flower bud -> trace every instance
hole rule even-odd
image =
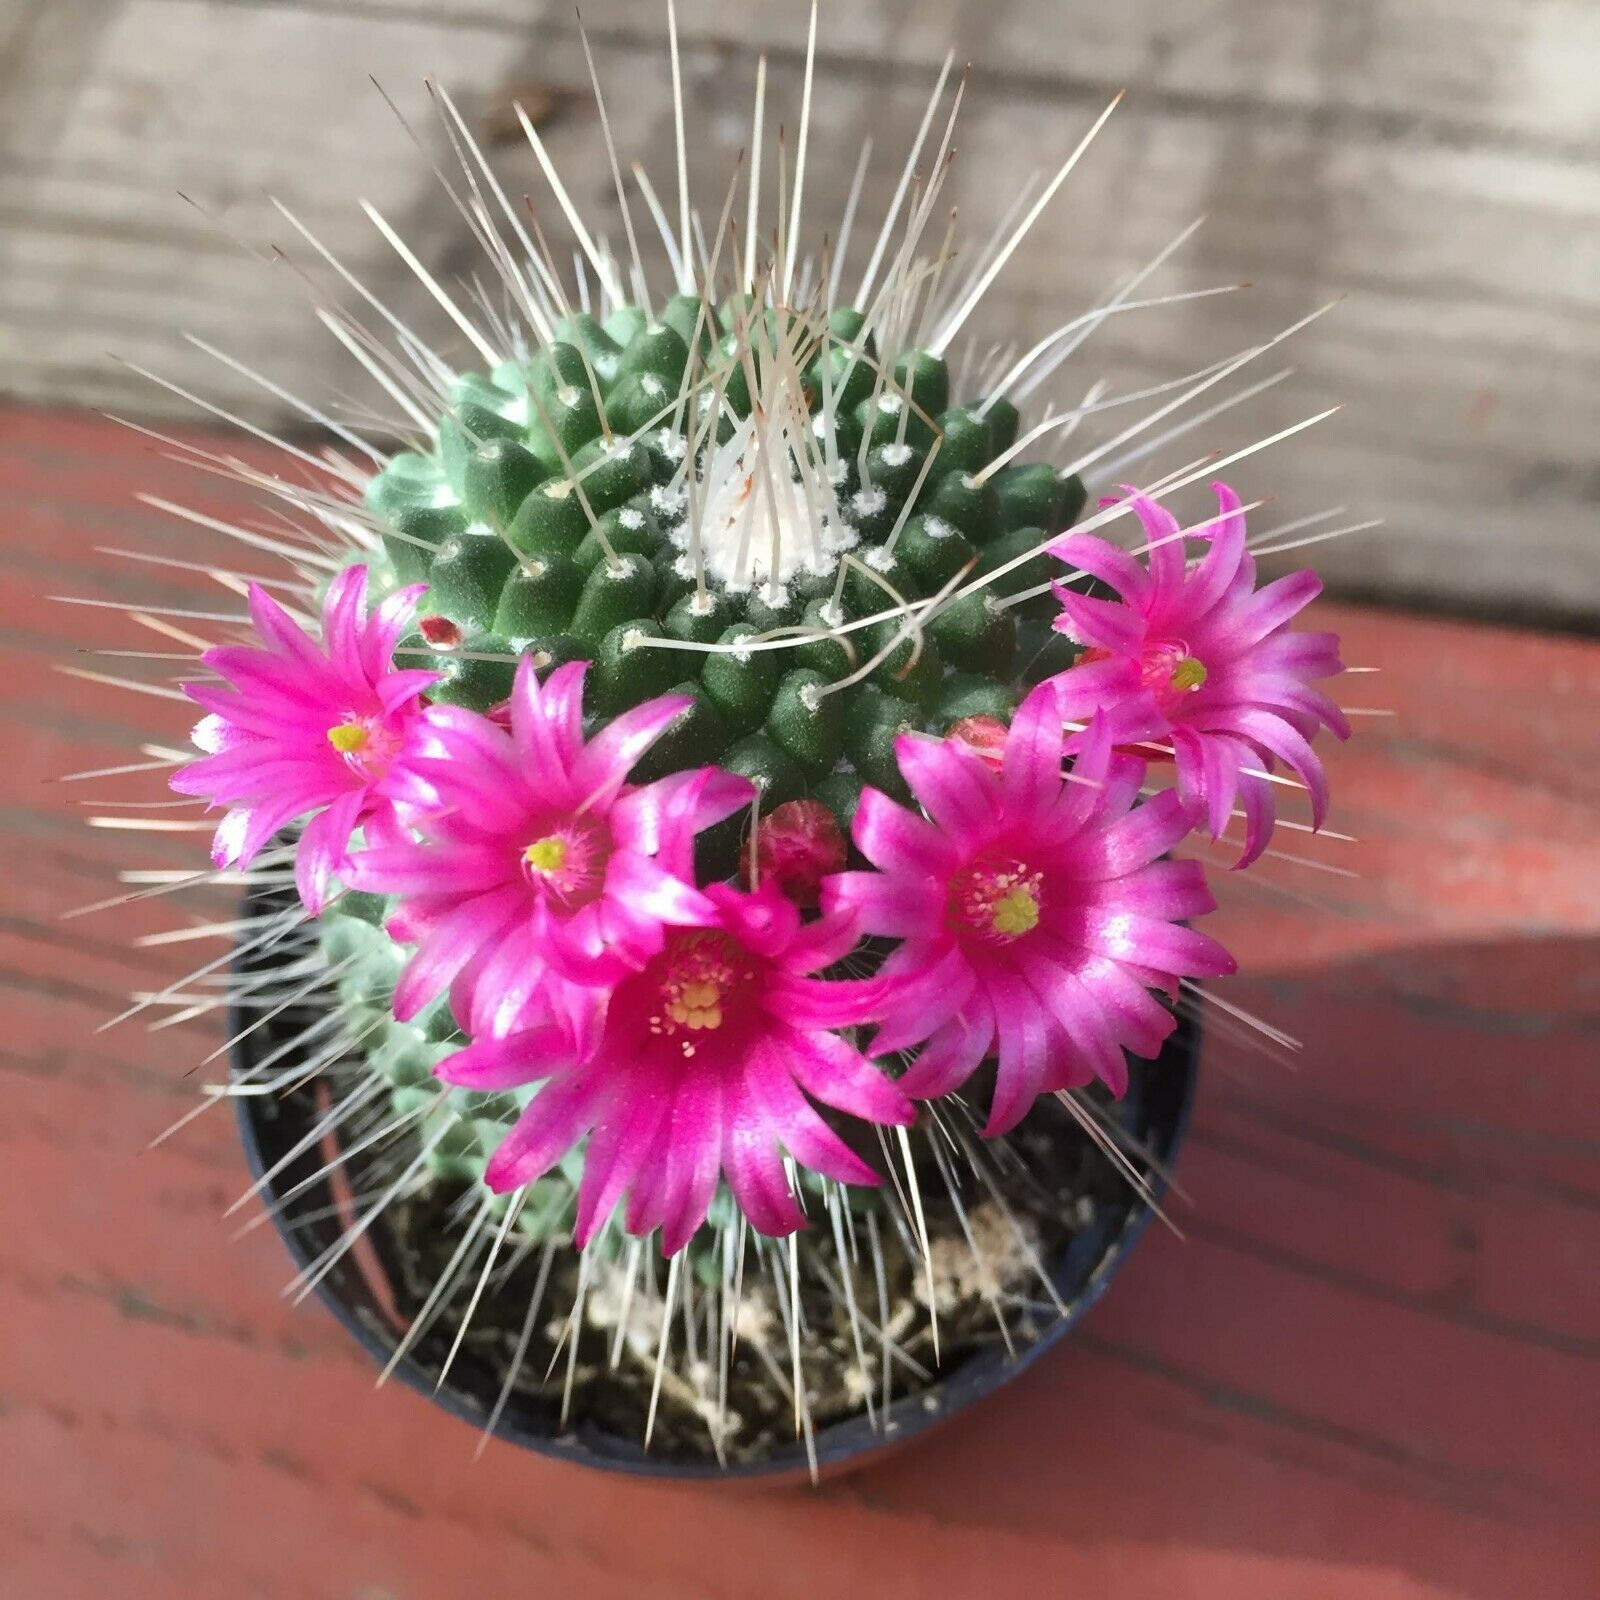
[[[844,869],[847,848],[836,818],[829,808],[816,800],[785,801],[759,821],[754,840],[754,873],[751,858],[751,845],[747,843],[741,863],[741,876],[748,885],[774,880],[785,895],[801,907],[810,908],[818,904],[822,879]]]
[[[1008,730],[998,718],[986,715],[974,715],[962,718],[953,724],[948,731],[947,737],[972,749],[994,770],[1000,771]]]

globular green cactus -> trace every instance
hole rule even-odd
[[[649,267],[600,101],[628,259],[583,221],[530,121],[528,140],[579,248],[570,273],[504,187],[446,92],[436,99],[463,181],[445,175],[498,280],[443,284],[369,205],[366,210],[448,322],[437,349],[369,291],[320,315],[388,398],[383,438],[295,402],[353,452],[293,448],[295,472],[236,471],[311,526],[271,536],[195,514],[200,526],[289,556],[288,581],[198,567],[247,598],[250,643],[199,643],[197,754],[170,777],[175,792],[224,808],[212,845],[216,872],[250,871],[250,914],[183,935],[244,930],[220,998],[214,961],[138,1005],[224,1003],[246,1015],[232,1093],[255,1103],[301,1094],[318,1121],[257,1180],[270,1190],[301,1155],[317,1163],[276,1205],[326,1175],[339,1235],[299,1275],[310,1293],[390,1207],[407,1327],[390,1365],[441,1333],[426,1359],[442,1384],[480,1306],[492,1309],[489,1345],[515,1344],[501,1406],[536,1349],[545,1393],[564,1349],[563,1421],[578,1386],[650,1441],[661,1396],[679,1412],[676,1450],[760,1459],[783,1427],[856,1414],[997,1335],[1013,1348],[1037,1336],[1040,1292],[1064,1309],[1055,1265],[1119,1172],[1147,1200],[1160,1179],[1143,1155],[1129,1057],[1151,1060],[1175,1034],[1170,999],[1233,960],[1189,923],[1213,904],[1198,861],[1168,858],[1182,839],[1244,817],[1246,861],[1266,848],[1278,784],[1307,790],[1320,827],[1327,786],[1302,724],[1349,730],[1311,681],[1341,670],[1330,635],[1275,638],[1315,585],[1256,596],[1239,495],[1218,483],[1219,514],[1187,529],[1159,501],[1203,475],[1192,465],[1104,505],[1063,545],[1087,498],[1075,468],[1037,459],[1098,411],[1183,389],[1076,456],[1103,481],[1261,386],[1165,422],[1277,340],[1165,386],[1046,408],[1032,398],[1106,316],[1163,300],[1129,298],[1169,250],[1018,357],[957,347],[986,292],[1111,112],[1108,106],[1028,207],[952,272],[951,231],[933,245],[954,117],[943,71],[850,303],[836,295],[866,164],[834,236],[804,210],[817,21],[813,12],[793,167],[780,136],[776,211],[761,209],[761,159],[732,184],[719,221],[692,205],[676,41],[677,218],[634,168],[670,270]],[[1177,768],[1176,791],[1148,794],[1142,755]],[[159,631],[186,642],[209,613],[185,609]],[[1090,532],[1120,518],[1136,553]]]
[[[1008,719],[1025,687],[1061,665],[1025,632],[1040,603],[1023,597],[1052,575],[1039,547],[1074,521],[1086,499],[1082,482],[1043,463],[1012,460],[1019,412],[1001,395],[954,404],[948,363],[928,348],[882,349],[863,312],[849,307],[803,313],[743,294],[720,304],[679,293],[652,315],[638,304],[566,318],[537,352],[454,380],[432,450],[396,454],[364,492],[395,585],[426,582],[419,627],[400,652],[443,673],[431,698],[485,712],[507,697],[521,655],[541,667],[590,660],[584,711],[595,725],[667,691],[692,694],[694,706],[635,769],[641,780],[712,762],[757,784],[763,810],[806,797],[830,808],[845,838],[863,785],[905,794],[893,741],[910,730],[942,735],[965,717]],[[474,1183],[519,1105],[445,1086],[432,1069],[463,1042],[444,1000],[408,1024],[388,1012],[403,953],[383,931],[382,902],[351,894],[324,921],[324,943],[368,1065],[388,1079],[392,1110],[428,1131],[450,1124],[426,1159],[435,1176]],[[537,1237],[570,1223],[571,1181],[556,1173],[518,1210],[518,1228]],[[748,814],[707,835],[716,873],[733,873],[751,825]]]

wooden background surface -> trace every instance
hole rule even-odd
[[[1221,932],[1250,976],[1223,991],[1307,1041],[1294,1073],[1210,1035],[1196,1124],[1180,1161],[1185,1242],[1154,1229],[1078,1337],[1002,1395],[901,1455],[817,1492],[687,1489],[603,1480],[494,1446],[474,1465],[472,1434],[408,1391],[373,1389],[371,1368],[320,1307],[291,1311],[278,1295],[290,1266],[269,1229],[232,1243],[220,1211],[248,1180],[226,1116],[209,1116],[152,1152],[143,1146],[195,1102],[191,1066],[216,1043],[209,1029],[93,1031],[132,991],[165,985],[200,958],[195,947],[138,947],[134,938],[172,921],[151,904],[62,924],[63,909],[104,897],[127,863],[192,865],[195,836],[133,840],[82,826],[109,784],[53,785],[60,773],[124,762],[139,739],[181,739],[184,708],[60,675],[78,645],[127,646],[134,630],[115,612],[40,606],[42,592],[217,606],[217,592],[95,553],[100,544],[193,553],[194,540],[131,501],[136,487],[185,496],[222,515],[237,503],[106,423],[0,408],[0,494],[14,508],[0,552],[0,625],[11,662],[0,708],[0,800],[8,839],[0,967],[7,1005],[0,1068],[0,1589],[3,1600],[450,1600],[524,1594],[571,1600],[924,1600],[1112,1596],[1124,1600],[1591,1600],[1600,1587],[1600,1098],[1594,1094],[1599,997],[1600,645],[1324,605],[1319,622],[1344,630],[1350,662],[1383,669],[1344,690],[1345,701],[1393,710],[1332,757],[1336,824],[1363,842],[1309,848],[1357,878],[1272,863],[1260,890],[1225,880]]]
[[[1102,370],[1129,386],[1172,376],[1257,339],[1342,291],[1349,300],[1287,350],[1300,375],[1265,396],[1214,442],[1272,430],[1336,399],[1349,409],[1248,484],[1298,514],[1340,504],[1389,519],[1381,534],[1324,550],[1328,574],[1347,593],[1592,624],[1600,607],[1600,389],[1600,6],[1581,0],[826,0],[810,214],[835,219],[862,133],[879,132],[880,174],[868,200],[885,201],[928,85],[946,47],[975,62],[954,186],[968,226],[995,220],[1029,168],[1056,163],[1118,85],[1132,92],[1096,150],[998,284],[983,327],[995,337],[1028,336],[1065,321],[1202,211],[1209,226],[1164,281],[1173,289],[1251,279],[1249,293],[1111,323],[1087,350],[1074,395]],[[265,416],[282,407],[177,340],[181,328],[223,346],[297,391],[320,394],[348,380],[286,277],[258,266],[174,195],[181,187],[251,243],[288,242],[261,195],[277,192],[405,312],[430,322],[424,299],[353,204],[369,196],[442,272],[461,268],[460,225],[365,75],[375,73],[425,128],[423,73],[452,84],[481,127],[493,126],[513,92],[549,108],[549,144],[587,211],[615,222],[596,121],[567,95],[586,82],[569,0],[0,0],[0,390],[35,401],[104,405],[143,414],[183,407],[107,361],[108,349]],[[747,127],[756,47],[773,47],[773,118],[794,118],[806,19],[801,0],[680,0],[700,201],[714,210]],[[663,8],[653,0],[591,0],[583,7],[624,150],[642,155],[665,186],[671,145]],[[512,190],[540,189],[530,153],[511,145],[500,158]]]

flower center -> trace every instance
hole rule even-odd
[[[1140,664],[1141,685],[1150,692],[1163,711],[1170,714],[1180,700],[1202,688],[1209,679],[1208,669],[1201,659],[1191,654],[1186,643],[1180,640],[1147,643]]]
[[[594,899],[603,886],[605,868],[611,845],[610,835],[602,825],[590,818],[576,818],[551,828],[526,845],[519,855],[524,880],[534,889],[554,901],[559,910],[571,913]]]
[[[1039,904],[1035,894],[1026,888],[1018,887],[998,901],[992,910],[992,930],[1007,937],[1014,937],[1032,930],[1039,921]]]
[[[731,1006],[753,974],[741,952],[722,933],[694,929],[673,937],[660,961],[656,977],[657,1006],[649,1017],[650,1033],[665,1039],[677,1039],[684,1057],[692,1057],[705,1036],[722,1028],[729,1021]]]
[[[351,756],[360,754],[369,743],[370,735],[365,725],[353,719],[337,724],[327,729],[326,736],[331,746],[342,755]]]
[[[692,1029],[713,1029],[721,1026],[722,1020],[723,983],[720,979],[707,978],[680,982],[667,992],[671,994],[666,1007],[668,1017],[677,1024]]]
[[[950,906],[955,915],[972,930],[989,939],[1008,941],[1032,932],[1040,923],[1043,892],[1043,874],[1018,861],[979,863],[957,877],[952,886]]]
[[[326,729],[326,738],[331,748],[339,755],[350,772],[363,783],[372,783],[382,779],[403,742],[398,733],[378,719],[351,713]]]
[[[569,851],[567,840],[552,834],[530,844],[524,851],[523,860],[534,872],[542,876],[548,876],[560,872],[566,863]]]

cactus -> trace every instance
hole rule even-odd
[[[1327,787],[1309,736],[1344,719],[1310,681],[1340,670],[1332,636],[1287,631],[1316,584],[1303,574],[1256,593],[1239,497],[1218,484],[1219,513],[1184,529],[1160,503],[1198,473],[1089,504],[1082,474],[1110,445],[1058,465],[1048,450],[1100,402],[1024,418],[1078,326],[1125,308],[1133,285],[1010,363],[949,353],[1038,207],[957,282],[947,252],[919,253],[946,168],[887,218],[854,302],[836,297],[837,264],[799,254],[803,168],[771,252],[727,237],[729,209],[709,234],[683,194],[676,232],[649,191],[672,270],[664,283],[645,270],[621,179],[629,265],[583,227],[576,285],[508,205],[447,95],[440,108],[471,180],[472,214],[515,314],[474,314],[401,250],[478,358],[456,367],[405,328],[391,349],[344,310],[324,318],[415,426],[400,450],[331,455],[333,489],[251,477],[319,527],[292,556],[286,604],[249,585],[255,644],[207,649],[196,757],[171,778],[174,790],[228,806],[212,859],[273,886],[243,951],[282,974],[237,979],[239,1003],[337,1013],[343,1039],[312,1054],[342,1085],[329,1125],[395,1151],[388,1196],[451,1195],[471,1220],[430,1309],[471,1246],[489,1242],[479,1294],[504,1246],[558,1252],[578,1260],[573,1322],[594,1285],[624,1285],[617,1351],[647,1238],[670,1258],[653,1383],[660,1392],[678,1293],[689,1325],[735,1339],[747,1241],[753,1240],[789,1335],[799,1425],[811,1437],[799,1332],[809,1294],[848,1332],[862,1396],[893,1384],[889,1337],[869,1361],[859,1298],[894,1291],[942,1304],[924,1189],[949,1197],[942,1225],[978,1258],[979,1299],[1043,1278],[1038,1247],[1072,1230],[1062,1216],[1013,1214],[986,1139],[1028,1137],[1061,1101],[1088,1128],[1114,1121],[1130,1053],[1152,1058],[1172,1029],[1179,982],[1232,970],[1226,952],[1188,924],[1213,906],[1199,861],[1162,858],[1245,817],[1244,865],[1266,849],[1281,766],[1323,819]],[[963,1200],[958,1158],[992,1197],[1017,1268],[996,1269]],[[738,1429],[689,1355],[676,1373],[719,1458]],[[1141,799],[1150,758],[1171,761],[1178,787]],[[1136,524],[1143,544],[1130,555],[1095,530]],[[1266,345],[1185,383],[1198,396]],[[317,947],[284,897],[289,866]]]
[[[646,777],[718,763],[753,780],[760,809],[721,829],[704,849],[712,875],[731,876],[759,811],[807,798],[827,808],[846,837],[863,786],[905,796],[893,748],[905,734],[940,734],[978,712],[1006,719],[1034,680],[1018,649],[1018,622],[1051,602],[1030,592],[1054,575],[1040,548],[1075,522],[1087,497],[1080,477],[1011,455],[1016,413],[998,394],[954,404],[948,362],[927,347],[898,347],[857,307],[781,304],[770,272],[749,293],[712,301],[679,293],[656,315],[624,301],[604,319],[564,317],[530,357],[456,378],[438,422],[436,451],[397,454],[363,492],[394,584],[426,582],[420,625],[398,652],[406,663],[441,662],[434,700],[486,713],[509,696],[517,657],[547,666],[588,659],[585,713],[596,724],[671,691],[693,696],[693,710],[647,757]],[[432,1115],[460,1125],[427,1159],[437,1175],[478,1181],[498,1139],[476,1096],[423,1079],[451,1050],[448,1015],[435,1004],[433,1031],[391,1022],[366,1038],[367,1061],[390,1079],[397,1114],[434,1095]],[[346,989],[374,995],[398,961],[381,928],[366,932]],[[352,936],[336,903],[325,920],[329,962],[346,959]],[[571,1214],[527,1205],[517,1221],[536,1237]],[[966,578],[998,572],[982,590],[955,592]]]

